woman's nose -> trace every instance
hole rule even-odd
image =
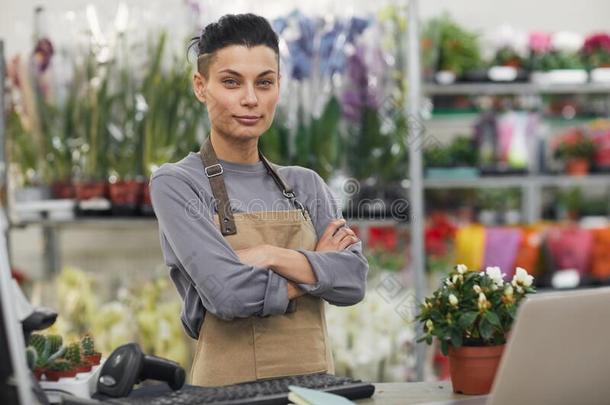
[[[253,86],[249,85],[245,87],[245,93],[243,96],[242,101],[242,105],[245,106],[256,106],[258,102],[257,98],[256,93]]]

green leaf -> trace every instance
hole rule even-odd
[[[463,343],[462,335],[459,329],[453,329],[451,332],[451,344],[455,347],[461,347]]]
[[[470,327],[475,321],[479,314],[480,313],[472,311],[474,312],[469,312],[465,313],[459,318],[458,323],[461,328],[465,329]]]
[[[449,346],[448,341],[443,339],[442,341],[441,339],[441,349],[442,353],[446,356],[448,355],[448,350]]]
[[[494,326],[499,327],[501,327],[501,323],[499,318],[498,317],[495,313],[490,311],[486,311],[484,314],[484,318],[491,324]]]
[[[492,325],[485,317],[480,321],[479,328],[482,339],[489,340],[493,334],[493,330]]]

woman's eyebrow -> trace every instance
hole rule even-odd
[[[243,75],[238,72],[231,69],[224,69],[222,70],[221,70],[217,73],[228,73],[234,75],[234,76],[243,77]],[[271,73],[275,73],[275,71],[271,69],[269,69],[259,74],[257,77],[260,77]]]

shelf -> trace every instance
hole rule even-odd
[[[610,95],[610,83],[589,83],[569,85],[542,85],[531,83],[461,83],[446,85],[441,85],[432,83],[428,83],[423,85],[423,94],[431,96],[436,95],[522,95],[555,94],[606,94]]]
[[[484,176],[476,178],[459,180],[445,179],[424,179],[424,189],[457,189],[480,188],[496,188],[519,187],[530,185],[541,187],[560,187],[583,186],[610,186],[610,174],[592,174],[585,176],[551,175],[500,176]]]

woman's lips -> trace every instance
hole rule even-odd
[[[261,116],[234,116],[234,117],[240,124],[248,126],[252,126],[257,124],[262,118]]]

